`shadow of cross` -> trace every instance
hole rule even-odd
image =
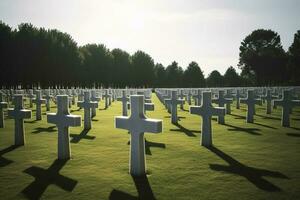
[[[254,128],[245,128],[241,127],[228,124],[226,124],[224,125],[230,127],[230,128],[226,130],[230,131],[245,132],[249,134],[256,135],[261,135],[261,133],[257,132],[261,130],[262,129]]]
[[[81,139],[95,140],[93,139],[97,138],[95,136],[91,136],[87,135],[89,131],[90,130],[86,130],[84,129],[79,135],[75,134],[70,134],[70,137],[72,137],[72,140],[69,142],[74,143],[79,143]]]
[[[193,133],[201,133],[201,131],[197,130],[192,130],[188,129],[177,123],[173,125],[177,126],[175,127],[178,127],[178,129],[170,129],[170,131],[181,132],[185,133],[187,136],[191,137],[195,137],[197,136]]]
[[[281,191],[281,188],[273,184],[267,180],[262,177],[267,176],[276,178],[289,179],[288,177],[283,174],[279,172],[256,168],[247,166],[241,163],[225,153],[216,147],[211,146],[213,147],[208,147],[209,150],[214,153],[225,161],[230,165],[228,166],[216,164],[210,164],[210,169],[218,171],[222,171],[242,176],[257,187],[258,188],[267,191],[273,192],[277,191]]]
[[[122,191],[114,189],[110,194],[109,199],[110,200],[137,200],[141,199],[146,200],[154,200],[156,199],[154,195],[151,187],[148,180],[147,176],[142,176],[138,177],[132,176],[136,188],[138,193],[138,197],[136,197]]]
[[[0,150],[0,167],[3,167],[8,165],[12,163],[13,161],[7,159],[3,157],[2,156],[7,153],[12,151],[19,147],[21,147],[16,145],[12,145],[4,149]]]
[[[34,177],[35,177],[35,181],[25,188],[22,192],[26,197],[32,200],[40,199],[40,198],[50,184],[54,184],[64,190],[67,191],[71,192],[75,187],[77,183],[77,181],[59,174],[59,172],[63,167],[66,164],[67,160],[55,160],[50,167],[46,170],[38,167],[33,166],[23,171],[26,173]]]
[[[147,155],[152,155],[150,148],[151,147],[163,148],[164,150],[166,147],[167,146],[163,143],[160,143],[148,141],[145,139],[145,150]],[[129,140],[127,144],[130,145],[130,141]]]

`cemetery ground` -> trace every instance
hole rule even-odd
[[[146,115],[151,118],[163,120],[163,132],[158,134],[145,133],[146,147],[147,177],[134,178],[128,173],[129,145],[129,136],[128,131],[114,128],[114,117],[122,114],[121,102],[114,101],[108,109],[104,109],[104,101],[100,102],[97,114],[93,119],[91,131],[82,131],[83,127],[70,128],[70,135],[72,158],[68,162],[57,161],[57,129],[55,125],[46,123],[45,106],[43,105],[43,121],[35,121],[35,108],[33,108],[33,115],[31,120],[25,120],[26,138],[26,145],[19,147],[12,146],[14,140],[13,119],[6,119],[5,128],[0,130],[0,199],[108,199],[174,199],[300,199],[300,111],[299,107],[292,112],[291,119],[291,128],[281,127],[281,106],[274,110],[270,116],[266,114],[265,105],[256,107],[256,113],[253,124],[245,123],[246,109],[243,103],[240,110],[235,109],[235,101],[232,107],[232,114],[225,116],[225,125],[218,125],[215,117],[212,123],[214,147],[206,148],[200,145],[201,134],[200,130],[201,120],[200,116],[189,114],[189,107],[186,102],[183,111],[178,107],[179,124],[175,125],[171,124],[170,115],[153,93],[152,100],[155,105],[155,111],[147,111]],[[83,115],[83,111],[74,106],[70,109],[72,114]],[[56,112],[56,105],[52,103],[51,112]],[[25,105],[28,109],[28,100]]]

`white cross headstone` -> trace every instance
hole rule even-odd
[[[111,95],[109,94],[107,89],[105,89],[104,92],[105,92],[103,96],[104,99],[105,97],[105,109],[107,109],[110,104]]]
[[[58,129],[58,159],[61,160],[70,159],[71,155],[70,145],[69,138],[69,129],[70,125],[72,127],[81,126],[81,116],[75,115],[70,115],[68,108],[68,100],[69,100],[67,95],[59,95],[55,98],[57,98],[57,113],[47,113],[47,122],[49,123],[56,124],[56,125]]]
[[[243,103],[247,105],[247,113],[246,122],[251,123],[253,123],[254,119],[254,117],[253,117],[255,113],[255,104],[261,104],[261,100],[259,99],[255,99],[254,96],[254,91],[252,90],[248,90],[247,92],[247,96],[246,98],[242,98],[240,99],[240,103]]]
[[[99,103],[97,102],[99,102],[101,98],[98,96],[97,97],[96,90],[92,90],[91,93],[91,101]],[[92,107],[91,110],[91,114],[92,118],[96,116],[96,107]]]
[[[24,119],[30,119],[31,117],[31,110],[28,110],[24,109],[23,99],[23,95],[19,94],[15,95],[14,96],[14,109],[8,109],[8,115],[10,118],[14,118],[15,124],[15,145],[24,145],[25,143],[25,136],[24,123]]]
[[[171,94],[171,99],[165,99],[165,103],[170,105],[167,106],[170,107],[171,111],[171,123],[176,124],[177,124],[178,120],[177,115],[177,105],[182,103],[183,101],[182,99],[178,99],[177,96],[177,91],[172,91]]]
[[[46,101],[46,111],[50,111],[51,107],[51,100],[53,96],[50,94],[50,89],[49,89],[47,90],[46,91],[45,99]]]
[[[87,130],[91,129],[92,125],[91,127],[91,108],[96,107],[94,108],[98,108],[98,102],[90,101],[90,93],[89,91],[85,91],[84,94],[84,101],[82,101],[78,102],[78,107],[80,107],[84,109],[84,129]]]
[[[8,107],[8,103],[6,102],[4,102],[3,95],[0,90],[0,128],[4,128],[4,114],[3,109],[4,109]]]
[[[118,98],[117,97],[117,101],[121,101],[122,103],[122,114],[123,116],[127,116],[128,114],[127,103],[129,100],[129,99],[126,94],[126,92],[124,89],[122,92],[122,97]]]
[[[271,90],[267,90],[267,94],[264,96],[263,97],[263,98],[266,102],[266,114],[271,114],[272,108],[272,100],[278,98],[276,97],[271,94]]]
[[[130,173],[135,176],[141,176],[146,174],[145,148],[144,132],[156,133],[160,133],[162,130],[162,120],[151,119],[147,119],[144,113],[144,96],[140,95],[131,95],[130,98],[131,110],[131,114],[129,117],[123,116],[119,116],[115,118],[115,127],[118,128],[127,130],[131,133],[130,150]]]
[[[204,146],[208,147],[212,145],[212,133],[211,120],[212,116],[218,116],[225,115],[225,108],[215,107],[212,106],[211,101],[211,92],[203,92],[202,95],[202,99],[201,106],[191,106],[190,109],[190,113],[193,114],[200,115],[202,118],[202,131],[201,129],[202,136],[201,145]]]
[[[290,125],[290,116],[289,116],[293,107],[296,106],[300,106],[300,101],[298,100],[292,100],[291,95],[289,90],[285,90],[284,89],[282,98],[278,100],[274,100],[274,105],[283,107],[282,108],[282,116],[281,123],[283,127],[289,127]]]
[[[42,99],[42,95],[40,90],[37,90],[36,93],[36,99],[35,97],[34,102],[36,105],[36,120],[41,120],[42,118],[42,112],[41,108],[42,104],[45,104],[46,102],[46,100],[44,99]]]
[[[29,98],[29,105],[31,109],[33,106],[33,100],[35,97],[34,93],[33,95],[33,90],[31,89],[30,88],[28,96]]]
[[[219,107],[224,107],[226,104],[226,114],[230,114],[231,112],[230,104],[232,103],[232,99],[228,99],[224,97],[224,92],[223,90],[219,90],[218,93],[218,98],[212,100],[213,103],[217,103]],[[224,115],[220,115],[219,117],[218,115],[218,123],[221,124],[225,124],[225,117]]]

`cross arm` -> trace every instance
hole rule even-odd
[[[129,127],[128,124],[129,117],[125,116],[118,116],[116,117],[115,118],[115,128],[126,129],[127,131]]]
[[[162,131],[162,120],[152,119],[144,119],[143,122],[144,128],[144,132],[157,133],[163,132]]]

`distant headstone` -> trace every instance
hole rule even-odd
[[[50,89],[46,90],[45,94],[46,93],[45,97],[46,103],[46,111],[50,111],[51,107],[51,99],[54,97],[50,94],[50,90],[48,90]]]
[[[261,104],[261,100],[259,99],[255,99],[254,96],[254,91],[252,90],[248,90],[247,92],[247,96],[246,98],[242,98],[240,99],[240,103],[243,103],[247,105],[247,113],[246,122],[251,123],[253,123],[254,119],[254,116],[253,118],[255,111],[255,104]]]
[[[282,98],[278,100],[274,100],[274,105],[283,107],[282,108],[282,112],[281,123],[283,127],[290,127],[290,116],[289,116],[293,107],[296,106],[300,106],[300,101],[298,100],[292,100],[291,95],[289,90],[285,90],[284,89]]]
[[[165,99],[165,103],[170,105],[167,105],[170,107],[171,111],[171,123],[176,124],[177,124],[178,120],[177,115],[177,105],[182,103],[185,100],[179,99],[177,97],[177,91],[172,91],[171,94],[171,99]]]
[[[68,96],[66,95],[58,95],[57,98],[57,113],[47,113],[47,122],[49,123],[56,124],[56,125],[58,129],[58,159],[61,160],[70,159],[71,155],[70,145],[69,138],[69,126],[73,127],[80,126],[81,126],[81,116],[75,115],[70,115],[68,108]]]
[[[266,102],[266,114],[271,114],[272,108],[272,100],[278,98],[274,96],[272,96],[271,91],[272,90],[267,90],[267,94],[264,96],[263,97],[263,98]]]
[[[41,120],[42,118],[42,111],[41,107],[43,103],[44,105],[46,102],[46,100],[44,99],[42,99],[42,95],[40,90],[37,90],[36,93],[36,97],[33,102],[36,104],[36,120]]]
[[[91,101],[96,102],[98,103],[96,104],[98,104],[101,98],[98,96],[97,95],[96,90],[92,90],[91,93]],[[92,118],[96,116],[96,107],[92,107],[91,110],[91,116]]]
[[[89,91],[85,91],[84,94],[84,101],[78,102],[78,107],[80,107],[84,109],[84,129],[87,130],[91,129],[91,110],[93,107],[98,108],[98,102],[92,101],[90,101],[90,93]]]
[[[147,119],[144,113],[144,96],[140,95],[131,95],[130,98],[130,104],[132,105],[130,117],[120,116],[115,118],[115,127],[118,128],[127,130],[131,133],[130,152],[130,174],[137,176],[142,176],[146,174],[145,148],[144,132],[159,133],[162,131],[162,121],[153,119]]]
[[[200,115],[202,118],[202,131],[201,129],[202,136],[201,145],[204,146],[208,147],[212,145],[212,135],[211,120],[212,116],[218,116],[225,115],[225,108],[215,107],[212,106],[211,101],[211,92],[203,92],[202,95],[202,99],[201,106],[191,106],[190,109],[190,113],[193,114]]]
[[[219,90],[218,93],[218,98],[212,100],[212,102],[218,104],[219,107],[225,107],[226,104],[226,109],[225,109],[227,114],[230,114],[231,112],[230,104],[231,104],[233,100],[232,99],[228,99],[224,97],[224,92],[223,90]],[[219,117],[218,115],[218,123],[221,124],[225,124],[225,117],[224,115],[220,115]]]
[[[4,128],[4,113],[3,109],[4,109],[8,107],[8,103],[6,102],[4,102],[3,95],[0,91],[0,128]]]
[[[122,114],[123,116],[127,116],[128,114],[127,103],[129,100],[129,99],[126,94],[126,92],[124,89],[122,92],[122,96],[119,98],[117,98],[117,101],[121,101],[122,103]]]
[[[15,123],[15,145],[24,145],[25,143],[25,134],[24,123],[24,119],[30,119],[31,117],[31,110],[28,110],[24,109],[23,96],[22,94],[16,94],[18,95],[14,95],[14,109],[8,109],[8,115],[9,117],[14,119]]]

